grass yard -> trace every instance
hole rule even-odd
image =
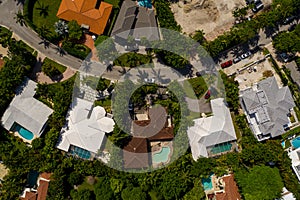
[[[38,28],[39,28],[43,25],[44,25],[49,28],[49,29],[51,32],[51,34],[55,34],[55,32],[54,23],[58,21],[59,19],[56,15],[60,5],[61,1],[62,0],[50,0],[52,1],[46,0],[37,0],[35,3],[33,8],[32,19],[33,24]],[[44,8],[45,12],[42,12],[42,9],[40,8]],[[48,9],[46,9],[47,5],[48,7]],[[43,13],[44,13],[46,14],[44,16]]]
[[[50,64],[51,65],[55,67],[61,74],[65,72],[67,68],[67,67],[56,62],[48,58],[45,58],[43,62],[44,63]]]
[[[201,77],[195,77],[197,78],[192,78],[184,81],[183,84],[184,91],[186,92],[187,97],[194,99],[197,98],[201,97],[207,90],[208,89],[206,84],[203,78]]]
[[[115,60],[114,61],[114,65],[125,67],[134,67],[147,64],[152,63],[152,57],[147,55],[139,54],[140,53],[128,52],[130,53],[126,53],[120,56]]]
[[[105,98],[105,99],[97,101],[95,101],[94,106],[99,106],[103,107],[106,111],[108,113],[112,112],[111,111],[112,101],[110,98]]]
[[[87,178],[86,176],[84,182],[80,185],[78,187],[79,192],[81,190],[87,190],[94,191],[94,186],[97,180],[97,178],[95,178],[96,180],[94,184],[90,184],[87,182]]]

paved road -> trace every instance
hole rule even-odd
[[[50,44],[49,48],[45,49],[43,44],[38,44],[42,41],[40,37],[33,31],[28,27],[17,24],[15,18],[14,20],[15,13],[19,12],[18,11],[18,10],[22,10],[22,6],[21,4],[17,5],[17,1],[11,0],[3,0],[1,4],[0,5],[0,24],[8,28],[12,31],[22,40],[35,49],[48,57],[53,60],[66,66],[68,66],[74,69],[79,69],[80,66],[82,61],[79,59],[67,54],[63,56],[61,56],[58,54],[56,46],[52,44]]]
[[[224,52],[220,57],[218,63],[220,63],[224,62],[228,60],[231,60],[235,58],[243,53],[247,52],[248,50],[255,47],[256,46],[263,47],[270,44],[272,41],[272,40],[271,36],[267,36],[264,30],[260,30],[259,34],[258,35],[258,40],[256,44],[250,45],[238,45],[235,47],[229,50]],[[278,31],[276,32],[284,31],[288,30],[292,23],[291,24],[285,25],[280,26]],[[295,21],[294,21],[293,23],[300,23]]]

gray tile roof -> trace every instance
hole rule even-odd
[[[112,32],[111,36],[116,36],[123,39],[127,40],[128,36],[131,35],[135,38],[139,38],[140,39],[144,37],[151,41],[154,40],[159,40],[159,36],[155,14],[154,10],[149,9],[142,7],[136,5],[135,1],[128,0],[124,0],[117,19]]]
[[[50,115],[52,114],[53,110],[48,107],[44,104],[33,97],[35,93],[35,89],[38,85],[36,83],[28,79],[24,80],[24,84],[17,89],[17,93],[7,109],[4,114],[1,121],[4,128],[10,130],[14,123],[15,122],[19,124],[37,136],[40,136],[42,130]]]
[[[293,62],[290,62],[286,64],[286,68],[288,68],[289,69],[291,73],[290,74],[292,78],[292,79],[298,86],[299,88],[300,86],[300,70],[297,65],[295,61],[291,61]]]
[[[226,103],[223,98],[219,98],[211,100],[211,104],[213,116],[203,118],[199,118],[194,120],[194,125],[191,127],[189,127],[187,132],[192,153],[194,160],[196,160],[200,157],[208,157],[208,153],[207,148],[215,145],[220,144],[227,142],[231,142],[237,140],[236,135],[232,121],[231,115]]]
[[[241,94],[241,100],[242,106],[248,115],[254,116],[255,115],[258,120],[258,126],[260,130],[264,135],[269,134],[273,137],[279,136],[285,132],[283,125],[289,124],[289,120],[287,115],[289,112],[289,110],[295,106],[291,92],[287,86],[279,88],[277,83],[275,77],[270,77],[259,82],[256,87],[255,87],[250,90],[242,91]]]

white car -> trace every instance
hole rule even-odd
[[[146,78],[143,80],[147,83],[155,83],[155,79],[151,78]]]
[[[251,52],[247,52],[243,54],[239,57],[242,59],[248,58],[251,54]]]

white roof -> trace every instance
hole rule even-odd
[[[7,109],[4,114],[1,121],[2,124],[5,129],[10,130],[15,121],[17,123],[37,136],[40,136],[42,130],[50,115],[54,111],[41,102],[34,98],[35,90],[38,84],[26,78],[23,85],[18,88],[17,93]]]
[[[300,181],[300,148],[299,148],[295,150],[294,150],[289,153],[289,156],[292,162],[292,167],[299,181]]]
[[[194,126],[188,128],[188,133],[189,141],[191,148],[193,158],[196,160],[201,156],[208,157],[207,147],[222,143],[231,141],[236,140],[236,136],[231,117],[229,109],[227,107],[223,98],[219,98],[217,99],[211,100],[211,104],[213,116],[204,118],[199,118],[194,120]]]
[[[57,147],[58,148],[65,151],[69,151],[70,144],[95,153],[99,150],[104,140],[105,134],[113,131],[114,126],[114,122],[111,118],[105,117],[106,113],[104,108],[99,106],[93,107],[93,102],[92,102],[78,98],[75,98],[72,103],[67,120],[67,128],[63,128],[61,132],[61,139]]]

